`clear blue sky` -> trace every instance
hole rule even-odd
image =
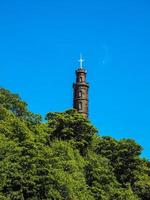
[[[90,100],[89,105],[90,115],[90,119],[100,131],[100,135],[109,135],[117,139],[126,138],[130,138],[134,139],[144,147],[143,156],[150,159],[150,0],[144,0],[73,0],[18,0],[12,1],[10,0],[0,1],[0,85],[20,95],[29,105],[29,107],[33,112],[40,113],[44,116],[47,111],[63,111],[72,107],[72,84],[75,79],[75,69],[78,65],[77,61],[81,51],[86,61],[85,65],[88,72],[88,80],[90,83]]]

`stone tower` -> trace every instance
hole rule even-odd
[[[88,93],[89,85],[86,81],[86,75],[87,73],[83,66],[83,60],[81,55],[80,57],[80,61],[79,59],[80,65],[80,66],[76,71],[76,83],[73,84],[74,95],[73,98],[73,107],[86,118],[88,118]]]

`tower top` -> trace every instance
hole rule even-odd
[[[83,64],[84,60],[81,54],[80,53],[80,58],[79,60],[80,66],[76,71],[76,81],[73,85],[74,94],[73,101],[73,107],[87,119],[88,117],[88,93],[89,85],[86,81],[86,76],[87,72],[86,71],[83,67]]]
[[[83,64],[84,60],[82,56],[82,54],[80,54],[80,60],[79,58],[80,65],[80,69],[83,69]]]

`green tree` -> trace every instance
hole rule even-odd
[[[91,125],[89,121],[87,120],[75,110],[73,109],[74,110],[69,110],[65,112],[61,113],[48,113],[46,117],[47,121],[48,119],[48,123],[50,130],[50,136],[51,140],[56,139],[69,141],[72,140],[72,142],[75,146],[75,147],[79,149],[82,154],[83,154],[86,152],[87,148],[91,143],[92,137],[97,133],[97,129],[92,125]]]
[[[2,107],[10,111],[16,116],[22,119],[26,120],[26,123],[27,121],[29,125],[37,124],[41,122],[41,116],[36,114],[34,114],[27,109],[27,104],[23,101],[21,99],[18,94],[13,94],[9,91],[3,88],[0,88],[0,107]]]
[[[75,110],[70,110],[60,113],[48,113],[46,117],[47,121],[42,123],[40,116],[30,112],[27,108],[27,104],[21,100],[19,96],[12,93],[0,87],[0,181],[0,199],[5,200],[88,200],[150,200],[150,162],[140,157],[142,147],[132,140],[124,139],[118,141],[110,137],[100,137],[97,133],[96,128],[87,120]]]
[[[118,181],[123,184],[129,183],[133,184],[133,183],[135,180],[134,172],[137,170],[141,162],[141,160],[139,156],[141,154],[141,150],[142,150],[141,146],[135,143],[135,141],[128,139],[123,139],[119,141],[116,140],[110,137],[103,137],[99,138],[97,143],[95,147],[94,146],[94,151],[98,154],[102,155],[109,159],[114,169],[114,172],[116,176]]]

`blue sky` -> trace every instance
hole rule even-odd
[[[72,84],[75,79],[75,70],[78,66],[78,61],[81,51],[86,61],[85,66],[88,72],[88,81],[90,84],[90,99],[89,103],[90,119],[100,131],[100,135],[109,135],[117,139],[126,138],[130,138],[134,139],[144,147],[143,156],[150,159],[150,64],[150,4],[149,0],[126,0],[122,1],[118,0],[75,0],[77,1],[67,0],[16,0],[14,1],[6,0],[0,2],[0,73],[1,71],[0,85],[20,95],[29,104],[29,108],[34,112],[44,114],[50,111],[63,111],[72,107]]]

